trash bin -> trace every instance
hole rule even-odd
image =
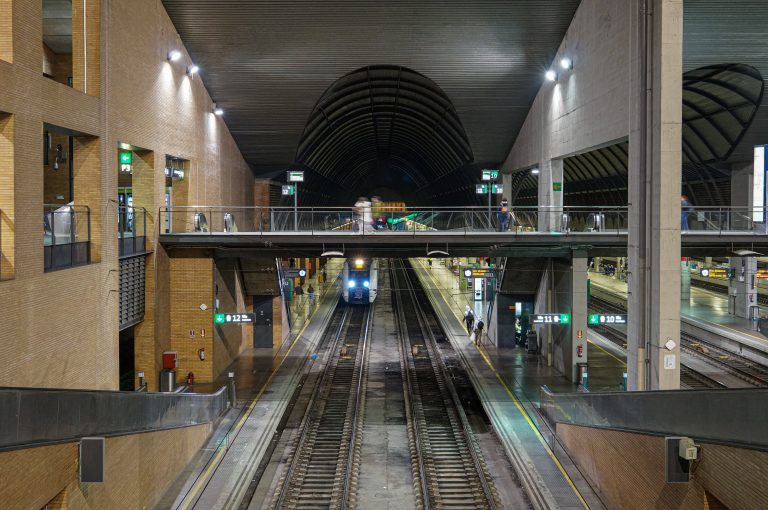
[[[537,334],[535,330],[529,330],[526,335],[526,345],[528,353],[537,354],[538,352],[538,339]]]
[[[160,382],[159,386],[161,392],[173,392],[175,388],[175,382],[176,372],[173,370],[162,370],[160,373]]]

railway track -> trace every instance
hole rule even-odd
[[[439,351],[438,339],[446,341],[425,295],[403,261],[392,261],[393,300],[401,339],[401,358],[412,469],[418,508],[493,509],[499,507],[498,496],[467,418],[458,392]]]
[[[355,506],[355,491],[363,416],[368,344],[371,312],[370,307],[347,306],[343,310],[343,316],[330,352],[334,353],[313,392],[294,444],[289,462],[280,479],[273,501],[273,508],[289,509],[350,508]]]
[[[707,389],[726,388],[725,385],[705,375],[700,373],[681,363],[680,368],[680,379],[681,387],[687,389]],[[626,337],[625,333],[610,327],[601,325],[597,325],[589,327],[620,347],[626,348]],[[590,299],[590,306],[594,311],[604,313],[620,313],[625,311],[625,310],[599,298],[592,296]],[[685,346],[684,339],[681,348]]]
[[[723,366],[726,371],[738,378],[758,387],[763,387],[768,386],[768,368],[744,357],[737,355],[710,343],[701,340],[686,334],[681,334],[681,349],[690,355]]]

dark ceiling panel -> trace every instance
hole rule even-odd
[[[549,64],[581,0],[455,0],[329,1],[306,0],[162,0],[189,52],[201,68],[201,75],[214,100],[226,110],[225,119],[242,152],[258,174],[281,170],[294,161],[301,135],[318,99],[331,84],[353,70],[374,65],[390,65],[408,67],[434,81],[446,93],[463,125],[476,163],[498,164],[505,159],[542,81],[542,74]]]

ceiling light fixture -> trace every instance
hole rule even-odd
[[[180,51],[178,50],[172,50],[168,52],[167,56],[167,60],[171,62],[174,62],[180,59],[182,55]]]
[[[213,106],[213,113],[218,116],[219,116],[223,115],[224,111],[222,108],[218,107],[216,103],[214,103]]]
[[[557,79],[557,75],[555,71],[553,70],[548,70],[545,75],[546,79],[551,82],[555,82]]]
[[[531,170],[531,174],[536,175],[540,174],[539,173],[539,169],[537,168],[535,168]]]
[[[566,57],[565,57],[561,59],[560,64],[561,68],[565,70],[569,70],[573,68],[573,64],[572,60]]]
[[[186,74],[190,77],[193,77],[199,70],[198,66],[194,64],[187,66]]]

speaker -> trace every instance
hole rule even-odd
[[[99,483],[104,482],[105,476],[105,438],[101,437],[82,437],[80,443],[80,481],[90,483]]]

